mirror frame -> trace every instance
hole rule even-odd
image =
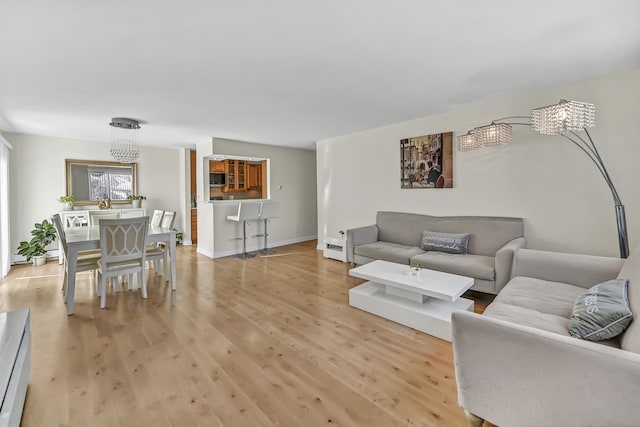
[[[137,194],[137,163],[124,163],[107,161],[87,160],[65,159],[66,179],[66,194],[71,196],[72,192],[71,171],[71,166],[81,164],[79,165],[96,166],[117,166],[119,167],[128,166],[132,168],[132,194]],[[98,205],[99,201],[87,200],[76,200],[75,204],[79,206],[85,205]],[[112,200],[110,204],[131,204],[131,200]]]

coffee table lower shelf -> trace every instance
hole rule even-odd
[[[452,338],[451,321],[451,312],[460,310],[473,311],[475,303],[470,299],[460,298],[453,302],[427,297],[423,303],[388,293],[386,285],[369,281],[349,290],[349,305],[368,312],[450,342]]]

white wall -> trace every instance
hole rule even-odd
[[[530,248],[612,256],[619,256],[614,207],[610,191],[594,165],[581,151],[561,137],[534,134],[528,127],[514,126],[514,143],[508,146],[488,148],[466,153],[454,151],[454,189],[429,189],[400,190],[400,142],[402,138],[454,130],[454,137],[474,127],[488,123],[493,119],[514,115],[529,115],[532,108],[556,103],[562,98],[590,102],[596,104],[596,126],[591,133],[626,208],[631,248],[640,243],[640,201],[638,186],[640,180],[638,122],[640,115],[640,70],[633,70],[597,79],[580,82],[551,90],[518,96],[509,99],[473,105],[458,110],[349,135],[324,140],[317,142],[318,202],[318,236],[337,236],[338,231],[375,223],[376,210],[384,210],[445,215],[484,215],[521,217],[525,219],[525,234]]]
[[[268,158],[270,171],[269,182],[270,188],[269,199],[279,204],[279,216],[269,222],[269,245],[279,245],[315,239],[317,235],[317,221],[316,168],[314,151],[288,148],[213,138],[213,154],[221,154],[250,157]],[[226,201],[216,205],[214,217],[215,239],[215,256],[224,256],[241,251],[241,241],[231,239],[241,236],[241,226],[226,220],[226,215],[231,214],[235,205]],[[247,243],[248,249],[253,250],[262,247],[263,241],[258,238],[250,238]],[[262,225],[251,223],[247,234],[251,236],[262,233]]]
[[[197,228],[198,232],[197,251],[202,254],[211,258],[214,258],[214,246],[213,205],[208,202],[209,198],[209,180],[208,176],[209,172],[207,159],[213,152],[212,143],[211,139],[206,141],[201,141],[196,144],[196,181],[197,203]],[[207,167],[204,166],[206,160]]]
[[[66,182],[65,159],[100,160],[110,161],[109,145],[101,142],[77,140],[11,133],[5,133],[5,137],[14,147],[11,157],[11,200],[10,198],[12,247],[14,254],[20,240],[29,240],[34,223],[42,221],[61,209],[61,204],[57,201],[60,196],[66,194]],[[138,193],[147,197],[143,204],[149,215],[156,209],[177,210],[176,225],[182,224],[180,205],[179,154],[177,149],[158,148],[142,146],[138,163]]]
[[[190,148],[177,148],[179,159],[179,212],[178,210],[182,222],[174,221],[174,228],[183,231],[183,245],[192,245],[191,226],[191,199],[190,152]]]

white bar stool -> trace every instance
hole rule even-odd
[[[264,244],[263,248],[259,252],[262,254],[271,254],[276,252],[275,250],[269,249],[267,244],[268,230],[267,224],[269,219],[278,217],[278,203],[272,202],[262,202],[260,205],[260,214],[259,219],[264,221],[264,233],[254,237],[264,237]]]
[[[241,238],[235,238],[242,240],[242,253],[234,256],[234,258],[241,259],[245,259],[255,257],[256,253],[248,253],[246,249],[246,242],[247,238],[246,231],[246,221],[259,219],[260,209],[260,205],[256,203],[239,203],[236,215],[229,215],[225,218],[230,221],[242,222],[243,234]]]

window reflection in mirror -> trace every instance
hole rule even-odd
[[[67,194],[74,196],[78,205],[94,204],[103,199],[110,199],[115,203],[129,203],[127,195],[136,194],[136,163],[123,164],[115,162],[72,160],[66,159],[67,181]]]

